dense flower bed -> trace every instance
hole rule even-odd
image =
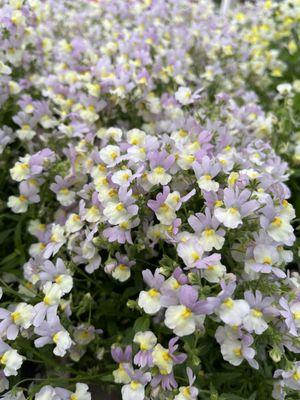
[[[300,148],[298,127],[300,96],[299,64],[300,4],[299,0],[257,1],[227,9],[207,0],[77,0],[3,0],[0,9],[0,148],[1,155],[0,270],[1,295],[0,321],[0,388],[5,400],[87,400],[91,399],[89,385],[102,385],[107,393],[116,385],[124,400],[267,399],[298,399],[300,388],[300,282],[296,236],[297,182]]]

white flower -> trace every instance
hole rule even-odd
[[[62,291],[63,294],[69,293],[72,290],[73,286],[73,277],[67,274],[60,274],[55,277],[55,283],[59,286]]]
[[[102,160],[105,164],[111,167],[115,165],[116,165],[118,158],[120,155],[120,149],[118,146],[112,145],[107,145],[107,146],[101,149],[99,153]]]
[[[82,228],[84,224],[81,220],[80,216],[78,214],[72,213],[68,218],[66,222],[66,232],[69,233],[73,233],[78,231]]]
[[[191,390],[192,389],[188,386],[182,386],[184,387],[179,387],[179,392],[174,398],[174,400],[197,400],[198,396],[198,391],[196,388],[192,388],[194,392],[192,395]]]
[[[200,236],[199,242],[204,251],[211,251],[214,247],[216,250],[220,250],[222,248],[225,241],[225,238],[220,235],[219,235],[212,229],[207,228],[203,231]]]
[[[264,319],[263,314],[260,310],[256,309],[251,309],[251,310],[248,315],[247,314],[243,320],[243,325],[245,329],[249,332],[254,332],[259,335],[263,333],[268,327],[268,325]]]
[[[141,307],[146,313],[151,315],[157,313],[160,309],[161,308],[160,299],[161,296],[158,290],[157,290],[153,288],[147,291],[141,291],[139,295],[138,302],[139,307]]]
[[[111,138],[117,142],[119,142],[121,139],[123,134],[121,129],[119,128],[113,127],[109,127],[106,132],[106,136],[109,138]]]
[[[169,350],[165,348],[159,344],[157,344],[154,348],[152,354],[154,365],[155,365],[159,368],[159,372],[164,375],[166,375],[172,372],[173,366],[173,360],[171,356],[170,355]]]
[[[129,383],[131,379],[128,374],[126,370],[126,369],[131,370],[132,369],[129,364],[125,363],[120,363],[117,369],[113,371],[114,381],[116,383],[121,383],[125,384]],[[126,368],[125,370],[124,366],[126,366]]]
[[[127,186],[130,184],[130,180],[132,176],[132,174],[131,170],[127,169],[123,169],[118,171],[117,171],[113,174],[111,178],[112,182],[121,186]]]
[[[10,174],[13,180],[20,182],[28,178],[30,173],[30,168],[29,163],[30,155],[23,157],[20,158],[21,161],[20,162],[16,162],[13,168],[10,169]]]
[[[277,86],[277,90],[282,96],[286,96],[291,93],[292,89],[292,85],[288,83],[282,83]]]
[[[137,332],[134,337],[133,342],[139,344],[142,351],[147,351],[153,349],[157,342],[157,339],[153,332],[149,331],[144,331],[146,332]]]
[[[70,399],[73,400],[91,400],[91,395],[88,390],[89,390],[88,385],[81,383],[76,383],[76,391],[71,395]]]
[[[297,328],[300,328],[300,303],[299,301],[294,303],[290,306],[290,309],[292,313],[295,322],[295,326],[296,324]]]
[[[142,383],[133,380],[128,384],[122,387],[121,391],[122,393],[122,399],[125,400],[144,400],[145,398],[145,387]],[[149,375],[149,377],[151,376],[149,372],[144,375]]]
[[[49,117],[49,115],[44,115],[40,118],[39,122],[42,126],[44,129],[48,129],[53,128],[57,125],[57,121],[56,120]]]
[[[133,146],[140,146],[138,147],[144,146],[145,142],[146,136],[145,132],[139,129],[131,129],[126,133],[128,143],[129,143]]]
[[[21,366],[23,362],[24,357],[20,356],[17,351],[18,350],[11,349],[7,351],[0,357],[0,363],[4,365],[4,372],[5,376],[15,376],[17,375],[17,371]]]
[[[239,326],[242,322],[244,317],[249,313],[250,309],[250,308],[248,304],[245,300],[234,300],[230,298],[226,298],[228,299],[224,300],[220,307],[218,311],[220,317],[222,321],[231,326],[235,325]]]
[[[6,65],[1,61],[0,62],[0,74],[7,75],[11,74],[12,71],[10,67]]]
[[[190,89],[186,87],[182,87],[182,85],[175,94],[175,97],[177,101],[183,105],[186,105],[191,103],[192,102],[191,97],[192,97],[192,93]]]
[[[30,125],[26,124],[24,125],[22,125],[21,129],[17,129],[16,132],[17,137],[21,140],[30,141],[36,134],[36,132],[32,129]]]
[[[92,223],[100,221],[102,219],[102,215],[98,207],[94,206],[91,206],[91,207],[87,209],[85,216],[86,217],[84,217],[87,222]]]
[[[161,223],[165,225],[169,225],[172,224],[172,223],[176,217],[176,213],[172,207],[170,207],[166,202],[162,204],[155,213],[157,218]]]
[[[267,231],[270,237],[277,242],[282,242],[287,245],[294,236],[293,232],[293,228],[289,222],[286,219],[279,216],[276,216],[270,224],[268,228],[267,227]]]
[[[58,356],[62,357],[66,354],[66,350],[70,348],[73,342],[70,337],[69,333],[65,330],[62,330],[53,335],[53,341],[56,345],[56,346],[53,351],[54,354]]]
[[[242,219],[238,209],[237,209],[233,207],[228,208],[228,209],[220,207],[216,207],[218,208],[215,208],[214,213],[215,217],[217,218],[219,222],[223,223],[226,227],[231,228],[236,228],[242,223]]]
[[[128,221],[132,215],[127,212],[127,211],[125,207],[121,202],[117,203],[113,202],[109,202],[106,206],[103,211],[103,213],[107,218],[109,223],[113,225],[118,225]]]
[[[45,295],[43,300],[46,305],[50,305],[50,306],[58,304],[63,294],[63,293],[59,285],[55,283],[54,284],[50,282],[46,282],[46,283],[43,288],[43,292]]]
[[[28,209],[29,201],[27,197],[23,195],[19,195],[21,196],[9,196],[7,204],[12,210],[15,213],[25,213]]]
[[[15,95],[16,94],[20,93],[21,91],[22,90],[20,86],[17,82],[13,81],[9,81],[9,89],[10,93]]]
[[[201,260],[203,254],[203,250],[198,240],[193,237],[189,240],[185,241],[185,240],[178,245],[177,250],[178,255],[181,257],[185,264],[188,268],[194,268],[197,261]]]
[[[55,400],[57,399],[57,395],[54,388],[48,385],[47,385],[43,387],[42,388],[38,393],[37,392],[34,399],[37,400]]]
[[[276,264],[279,260],[279,256],[277,250],[274,246],[261,244],[256,246],[255,245],[253,252],[255,261],[258,263],[272,266],[272,265]]]
[[[34,316],[34,307],[31,305],[22,302],[17,305],[15,309],[11,314],[13,321],[16,325],[20,326],[25,329],[27,329],[30,327],[32,320]]]
[[[226,272],[226,267],[222,264],[219,262],[216,263],[211,265],[208,265],[206,269],[203,270],[203,276],[208,282],[212,283],[216,283],[220,282],[220,280],[224,275]]]
[[[211,191],[215,192],[218,191],[219,187],[219,183],[213,180],[211,176],[207,174],[202,176],[197,180],[197,184],[198,183],[200,189],[207,191]]]
[[[67,188],[61,188],[56,195],[57,200],[64,206],[70,206],[73,202],[74,204],[76,194],[74,191],[70,190]]]
[[[124,282],[129,279],[130,275],[131,275],[131,271],[129,267],[123,264],[118,264],[114,269],[112,272],[112,274],[113,278],[114,278],[120,281],[120,282]]]
[[[65,238],[65,231],[64,227],[58,224],[54,224],[52,227],[51,232],[51,237],[50,239],[52,243],[65,243],[66,239]]]
[[[152,171],[147,174],[147,178],[149,182],[153,185],[157,185],[160,184],[164,186],[168,184],[171,181],[172,177],[171,175],[166,172],[165,168],[161,166],[157,166]]]
[[[190,335],[195,331],[198,324],[203,323],[205,316],[198,316],[194,315],[192,311],[183,305],[176,305],[174,306],[169,306],[166,311],[165,316],[165,325],[169,328],[173,330],[175,334],[181,337],[182,336]]]
[[[237,366],[241,364],[244,359],[243,355],[242,354],[242,345],[240,341],[239,340],[235,340],[227,339],[221,345],[221,351],[223,358],[231,364],[235,366]]]

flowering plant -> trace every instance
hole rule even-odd
[[[100,385],[107,392],[118,386],[124,400],[164,399],[181,400],[212,399],[298,399],[300,387],[300,275],[289,265],[297,266],[297,242],[293,225],[296,215],[292,203],[295,196],[295,178],[288,182],[295,157],[295,151],[283,152],[285,122],[294,133],[298,125],[293,116],[298,106],[298,82],[290,72],[294,55],[299,53],[298,43],[300,2],[287,0],[279,3],[264,0],[227,10],[207,0],[130,0],[74,1],[2,0],[0,11],[0,149],[1,153],[0,276],[1,288],[0,329],[0,387],[3,399],[90,400],[93,385]]]

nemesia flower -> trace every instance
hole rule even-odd
[[[282,400],[286,397],[296,397],[299,390],[299,370],[300,286],[296,240],[298,222],[294,208],[300,154],[297,110],[300,90],[300,81],[292,74],[299,51],[299,0],[241,2],[198,0],[132,0],[128,3],[116,0],[89,1],[43,0],[2,0],[0,8],[0,139],[2,200],[0,210],[1,271],[0,352],[0,389],[3,399],[91,400],[91,395],[85,382],[109,384],[112,375],[125,400],[159,399],[194,400],[199,396],[214,397],[215,390],[236,398],[271,397]],[[38,368],[32,368],[31,384],[21,388],[23,374],[22,363],[25,357]],[[244,381],[244,359],[252,368],[259,369],[259,379]],[[224,380],[215,379],[223,370],[222,358],[230,364]],[[272,363],[280,363],[280,369],[275,372],[273,392],[270,371],[274,369]],[[213,361],[206,357],[208,350],[214,354]],[[20,371],[20,378],[6,379]],[[241,375],[241,385],[236,384],[235,377]],[[58,359],[61,368],[52,368]],[[56,387],[57,379],[64,387]],[[61,380],[62,367],[66,376]]]
[[[165,315],[165,323],[167,327],[173,330],[175,334],[179,336],[183,336],[188,335],[194,332],[196,328],[200,328],[203,326],[204,318],[206,318],[202,315],[202,304],[197,301],[198,297],[197,291],[192,287],[188,285],[184,285],[179,289],[178,298],[181,305],[170,305],[167,309]]]
[[[150,288],[148,291],[141,291],[139,295],[138,304],[145,312],[151,315],[156,313],[160,310],[161,306],[160,299],[161,295],[159,291],[164,281],[163,276],[159,274],[158,270],[156,270],[154,276],[150,270],[144,270],[142,274],[144,280]]]

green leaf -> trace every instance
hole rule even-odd
[[[133,329],[134,329],[134,332],[142,332],[148,330],[150,326],[150,319],[147,315],[143,315],[145,316],[140,317],[135,321]]]

